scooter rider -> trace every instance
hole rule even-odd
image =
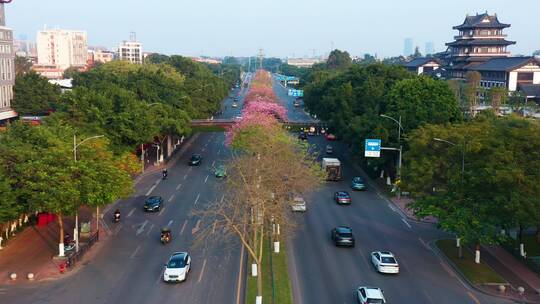
[[[167,169],[163,169],[162,173],[163,175],[163,179],[166,179],[168,177],[168,173]]]
[[[115,221],[119,221],[120,219],[120,210],[118,209],[116,209],[114,213],[114,219]]]

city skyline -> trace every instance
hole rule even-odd
[[[491,14],[498,14],[501,21],[512,24],[507,37],[519,43],[511,48],[511,53],[529,55],[540,46],[532,30],[540,27],[540,19],[536,18],[535,9],[523,10],[521,6],[508,7],[507,2],[502,0],[480,0],[472,4],[464,0],[458,0],[451,6],[445,8],[444,14],[432,13],[438,10],[429,0],[418,0],[411,3],[394,3],[388,0],[382,0],[375,3],[363,3],[347,0],[339,7],[323,1],[295,1],[284,6],[285,1],[265,1],[261,4],[243,0],[225,4],[214,0],[177,3],[169,1],[164,6],[157,6],[150,2],[136,1],[130,6],[126,6],[127,1],[108,2],[97,0],[90,6],[82,6],[72,1],[60,0],[52,3],[34,0],[14,0],[7,8],[7,24],[15,30],[15,38],[22,34],[33,40],[37,32],[47,24],[52,28],[83,30],[88,31],[89,45],[105,45],[110,48],[118,44],[132,31],[137,33],[139,41],[144,42],[146,50],[169,54],[224,56],[247,56],[256,54],[258,48],[263,48],[268,56],[289,57],[294,53],[299,57],[312,55],[314,50],[317,55],[328,53],[332,47],[348,51],[351,55],[376,54],[380,57],[395,56],[402,54],[404,39],[410,37],[417,41],[432,41],[436,50],[446,50],[444,43],[451,41],[454,33],[452,26],[461,23],[467,14],[483,13],[487,10]],[[540,7],[538,1],[526,0],[530,5]],[[253,13],[246,13],[246,7],[252,8]]]

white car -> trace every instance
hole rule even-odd
[[[233,104],[232,102],[232,107],[235,108],[239,107],[238,106],[236,102],[234,102]]]
[[[383,292],[380,288],[375,287],[371,287],[359,286],[356,291],[358,302],[361,304],[386,304],[386,301],[384,297]]]
[[[299,196],[295,196],[292,201],[291,206],[293,212],[303,212],[307,211],[306,204],[305,200],[301,197]]]
[[[176,252],[171,255],[167,264],[165,264],[165,268],[163,276],[163,280],[166,282],[181,282],[186,280],[188,274],[190,269],[191,259],[187,252]]]
[[[374,266],[378,272],[382,273],[395,274],[399,273],[399,265],[395,257],[391,252],[385,251],[376,251],[371,253],[371,260]]]

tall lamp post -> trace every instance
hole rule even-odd
[[[77,148],[84,143],[90,140],[100,138],[105,136],[103,135],[93,136],[85,139],[77,144],[76,134],[73,137],[73,154],[75,164],[77,161]],[[77,207],[75,222],[74,235],[76,251],[78,252],[79,250],[79,230],[78,209]],[[99,207],[97,207],[96,216],[96,231],[98,231],[99,227]]]
[[[403,132],[403,128],[401,122],[401,116],[399,116],[398,120],[390,116],[385,115],[380,113],[380,117],[386,118],[391,120],[395,122],[398,126],[398,142],[399,148],[398,165],[397,176],[399,181],[401,180],[401,176],[402,158],[402,153],[401,136],[401,132]],[[398,183],[398,198],[399,200],[401,196],[401,192]]]

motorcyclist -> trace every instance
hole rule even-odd
[[[116,209],[114,213],[114,220],[119,221],[120,219],[120,210],[118,209]]]
[[[163,179],[166,179],[168,175],[168,173],[167,169],[163,169],[162,173],[163,175]]]

